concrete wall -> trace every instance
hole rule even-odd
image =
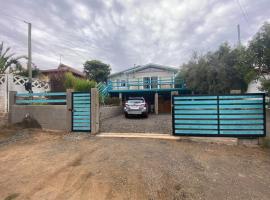
[[[41,127],[45,129],[60,130],[66,130],[67,128],[67,113],[66,115],[67,110],[66,105],[13,105],[9,108],[11,108],[10,113],[10,123],[16,123],[21,122],[24,118],[26,114],[28,114],[32,117],[37,120]]]
[[[123,113],[123,109],[122,106],[101,106],[100,109],[100,119],[101,121],[105,119],[111,118],[115,116],[119,115]]]
[[[259,143],[264,146],[266,147],[270,147],[270,109],[266,109],[266,137],[263,137],[259,138]]]

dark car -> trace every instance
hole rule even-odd
[[[141,115],[145,117],[148,117],[148,106],[144,98],[142,97],[130,97],[125,103],[124,109],[125,117],[129,117],[129,115]]]

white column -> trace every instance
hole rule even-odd
[[[158,114],[158,94],[156,91],[155,96],[155,103],[154,101],[155,105],[155,114]]]

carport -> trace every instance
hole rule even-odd
[[[190,91],[186,89],[167,88],[165,89],[161,89],[141,90],[118,90],[120,91],[115,90],[110,92],[110,96],[113,97],[119,97],[119,99],[121,99],[122,104],[130,97],[144,97],[150,109],[151,113],[159,114],[160,113],[171,113],[171,99],[172,95],[188,94],[191,92]]]

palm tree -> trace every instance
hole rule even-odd
[[[1,42],[0,47],[0,74],[6,73],[5,72],[9,67],[11,71],[21,71],[23,70],[22,66],[19,61],[19,60],[23,58],[27,59],[27,57],[26,56],[22,56],[14,57],[15,54],[13,53],[8,54],[11,49],[12,48],[8,47],[4,49],[4,42]],[[12,65],[16,65],[15,66],[12,70]]]

